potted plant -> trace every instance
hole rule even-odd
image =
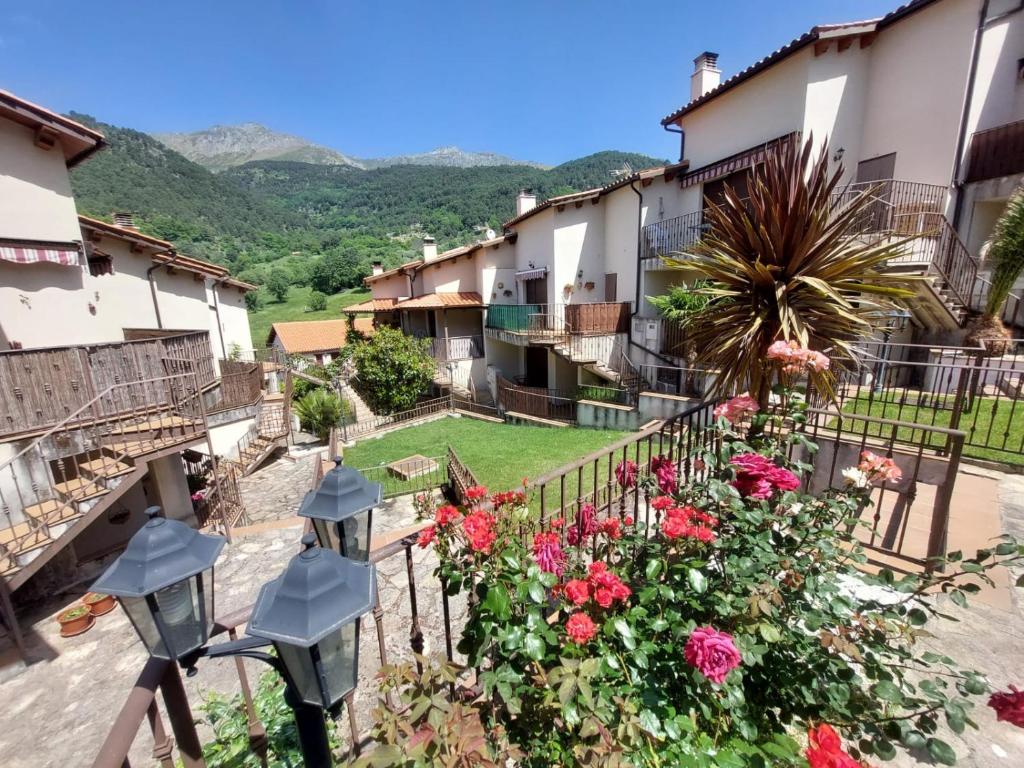
[[[116,604],[115,600],[113,596],[101,593],[89,592],[82,598],[82,602],[88,607],[92,616],[101,616],[113,610]]]
[[[57,618],[61,628],[60,633],[62,637],[72,637],[83,633],[89,630],[92,626],[95,620],[88,605],[79,605],[67,609],[60,613]]]

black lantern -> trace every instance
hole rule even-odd
[[[320,546],[354,560],[368,561],[373,508],[381,504],[382,496],[382,484],[369,482],[359,471],[343,465],[341,458],[335,458],[335,467],[326,474],[317,490],[307,494],[298,512],[300,516],[312,518]]]
[[[92,590],[117,596],[137,632],[151,654],[160,658],[177,660],[201,647],[208,640],[214,614],[213,568],[226,540],[220,536],[204,535],[182,523],[163,518],[159,506],[146,509],[149,520],[131,539],[125,551],[92,586]]]
[[[315,546],[316,538],[311,532],[303,537],[304,551],[292,558],[284,573],[261,589],[247,628],[248,635],[273,642],[283,663],[293,691],[302,703],[330,709],[355,688],[357,679],[360,617],[371,610],[376,598],[375,568],[369,563],[350,560],[330,550]]]

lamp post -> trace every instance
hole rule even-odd
[[[370,611],[376,600],[376,576],[374,566],[316,546],[316,537],[312,532],[302,537],[303,550],[293,557],[282,574],[262,587],[250,618],[246,638],[208,646],[207,642],[213,622],[213,566],[223,546],[223,537],[200,534],[182,523],[161,518],[159,506],[146,509],[149,520],[132,539],[125,551],[94,585],[94,589],[117,596],[150,654],[178,662],[192,675],[199,659],[238,656],[253,658],[272,665],[286,681],[285,698],[294,713],[305,766],[328,768],[332,763],[323,710],[335,710],[357,684],[360,617]],[[273,644],[276,656],[261,650]]]
[[[300,516],[311,518],[321,547],[328,549],[355,560],[368,561],[373,508],[381,503],[383,491],[381,484],[368,481],[359,471],[342,464],[342,460],[339,456],[335,461],[335,467],[326,474],[318,489],[307,494],[302,503],[298,512]]]

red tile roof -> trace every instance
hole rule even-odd
[[[438,309],[483,307],[484,303],[480,294],[476,292],[453,292],[451,293],[435,293],[427,294],[402,301],[397,304],[397,309]]]
[[[104,136],[99,132],[71,119],[19,97],[0,88],[0,116],[4,117],[37,131],[46,133],[51,137],[59,137],[66,164],[69,168],[107,145]]]
[[[286,353],[295,354],[338,351],[346,343],[348,324],[346,319],[335,320],[282,322],[273,324],[267,341],[271,345],[275,338],[279,339]],[[370,318],[357,318],[354,325],[356,329],[368,335],[373,333],[372,321]]]
[[[393,310],[399,301],[399,298],[372,298],[362,302],[344,307],[343,311],[350,314],[354,313],[369,312],[384,312]]]

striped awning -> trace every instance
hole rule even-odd
[[[716,162],[691,171],[683,175],[680,179],[681,188],[684,188],[723,177],[737,171],[749,168],[762,162],[767,151],[778,146],[782,146],[789,142],[799,141],[800,136],[799,132],[793,132],[760,145],[748,149]]]
[[[547,267],[543,267],[541,268],[518,271],[515,274],[516,279],[525,281],[545,278],[548,272]]]
[[[0,260],[25,264],[47,262],[65,266],[80,266],[80,246],[76,243],[59,244],[55,243],[42,243],[6,242],[0,241]]]

